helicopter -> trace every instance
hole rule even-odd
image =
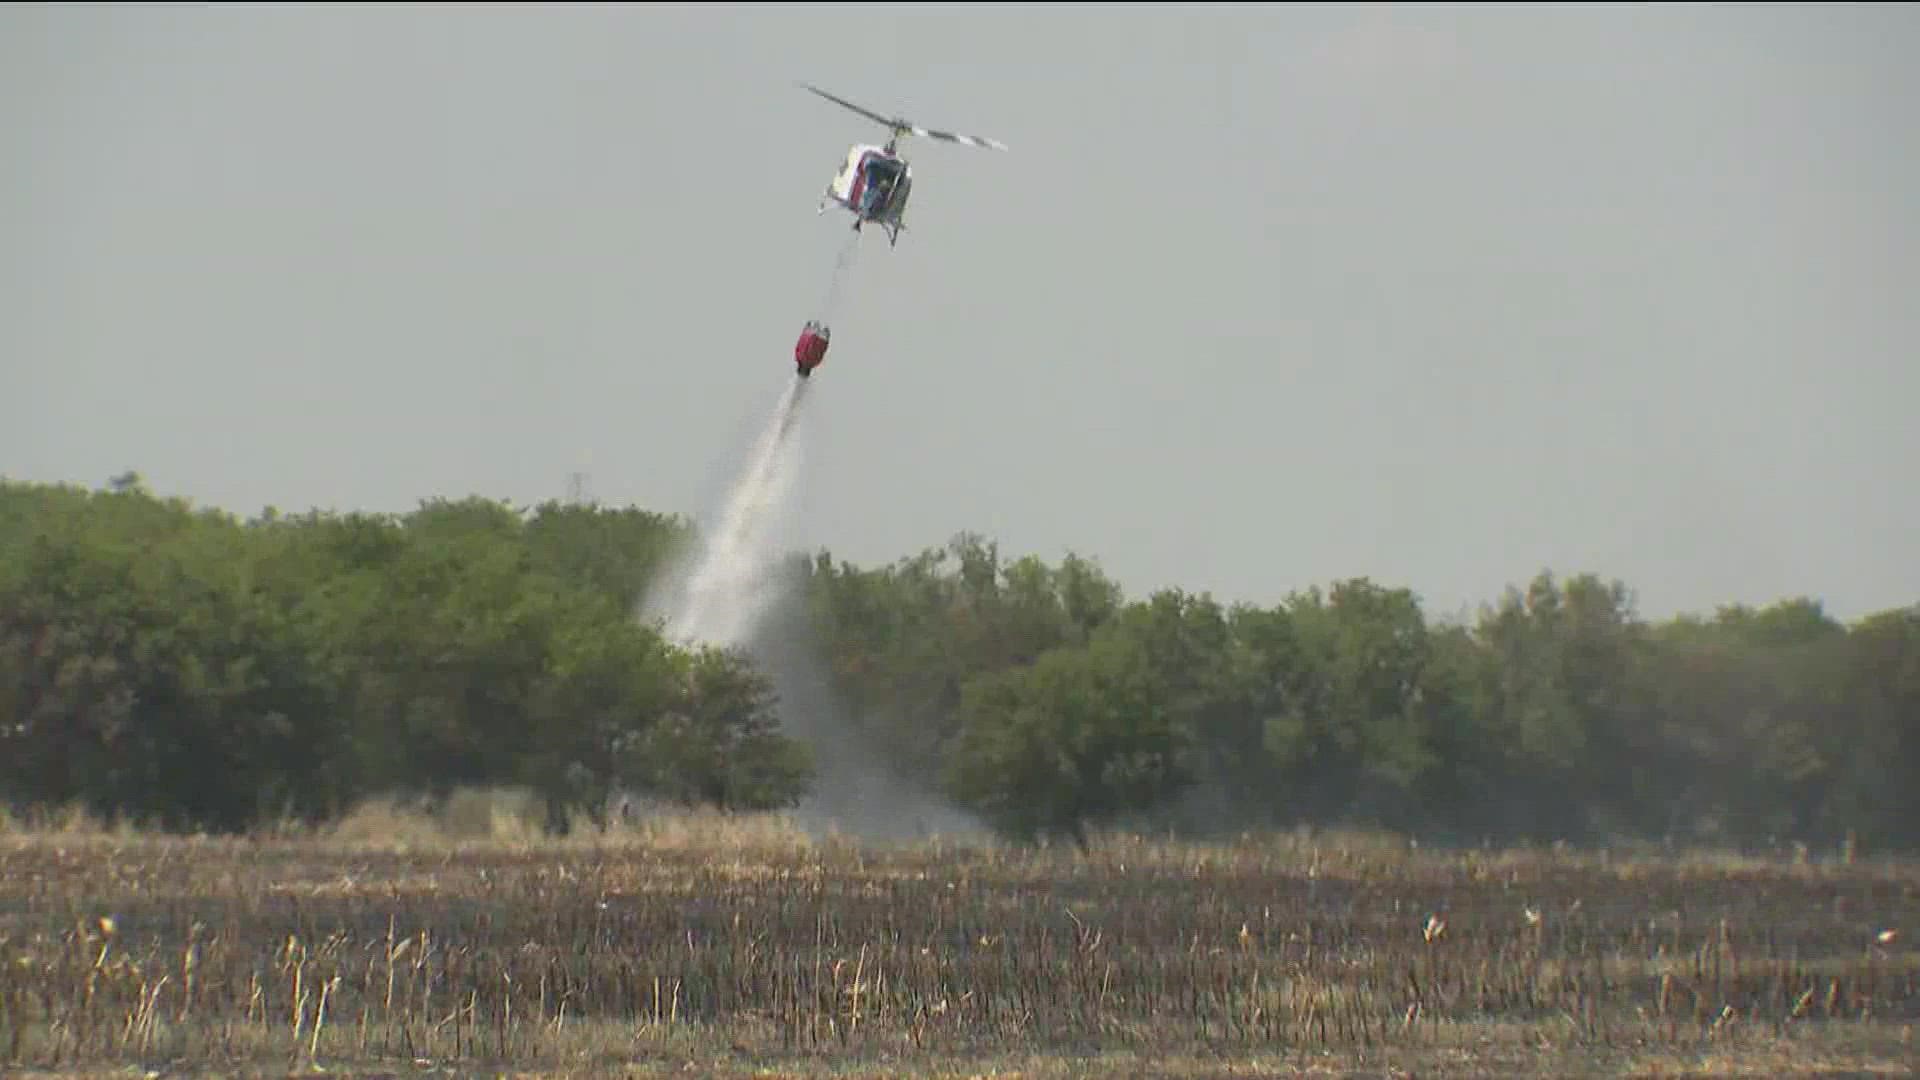
[[[851,147],[815,211],[823,214],[829,206],[839,205],[854,215],[853,229],[857,232],[867,223],[877,224],[887,231],[890,247],[897,245],[898,234],[904,227],[903,215],[911,193],[912,167],[898,151],[900,137],[911,135],[1004,151],[1009,148],[998,140],[924,128],[902,118],[885,116],[806,83],[799,84],[805,89],[888,128],[890,133],[885,145],[857,144]]]

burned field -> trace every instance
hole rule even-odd
[[[647,1071],[826,1073],[1012,1069],[1031,1076],[1094,1070],[1202,1075],[1251,1066],[1264,1071],[1417,1069],[1422,1076],[1747,1066],[1776,1071],[1906,1066],[1920,1000],[1920,867],[1882,862],[1412,849],[1387,838],[1287,835],[1212,846],[1110,839],[1088,854],[932,844],[880,849],[781,833],[678,838],[638,835],[545,841],[400,844],[319,839],[189,840],[106,834],[0,834],[0,1070],[74,1072],[144,1066],[405,1070],[500,1067],[535,1073]]]

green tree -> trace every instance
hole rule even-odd
[[[704,804],[726,809],[755,810],[794,806],[805,793],[814,768],[808,748],[779,734],[775,695],[768,679],[736,652],[702,646],[677,658],[679,693],[667,714],[618,744],[616,777],[626,786],[685,804]]]
[[[947,775],[949,790],[965,805],[982,814],[1006,835],[1029,841],[1045,836],[1067,836],[1084,847],[1087,827],[1153,806],[1193,781],[1192,700],[1183,699],[1181,682],[1167,677],[1168,658],[1153,655],[1144,626],[1108,626],[1086,646],[1062,646],[1040,656],[1031,666],[986,674],[969,682],[963,695],[961,732]],[[1180,598],[1169,598],[1164,605],[1177,608]]]

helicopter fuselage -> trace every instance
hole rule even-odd
[[[822,212],[830,205],[837,205],[853,214],[855,230],[870,221],[887,229],[890,241],[896,242],[899,231],[904,228],[904,211],[909,200],[913,180],[911,166],[897,153],[884,146],[861,144],[850,148],[843,163],[824,193],[817,212]]]

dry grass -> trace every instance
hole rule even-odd
[[[883,849],[812,837],[782,819],[684,815],[554,841],[539,836],[530,806],[476,795],[432,818],[374,806],[312,836],[290,830],[244,839],[160,838],[83,819],[0,824],[0,1073],[121,1074],[129,1067],[424,1071],[505,1068],[539,1076],[695,1070],[707,1075],[1223,1075],[1417,1071],[1418,1075],[1764,1075],[1831,1070],[1909,1075],[1920,984],[1920,868],[1895,862],[1423,850],[1386,836],[1290,834],[1212,846],[1105,837],[1090,855],[945,843]]]

